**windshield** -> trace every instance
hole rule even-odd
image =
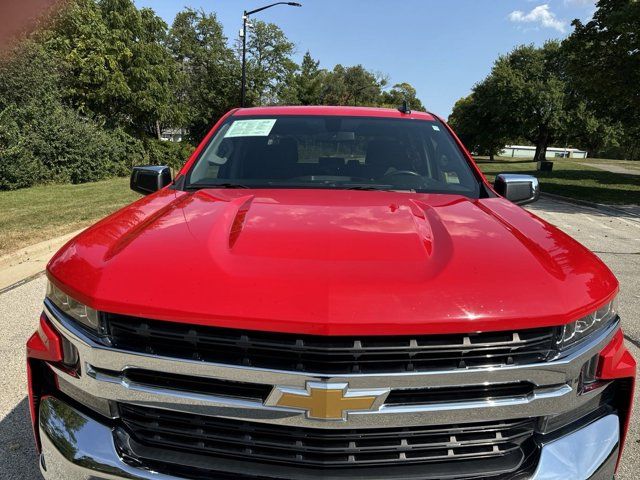
[[[479,183],[465,159],[445,127],[437,121],[359,117],[315,116],[275,116],[268,118],[232,118],[221,127],[209,143],[189,173],[186,188],[224,187],[229,188],[314,188],[401,190],[440,193],[453,193],[478,198]]]

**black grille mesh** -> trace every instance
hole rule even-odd
[[[468,334],[418,336],[361,336],[355,337],[302,335],[208,327],[107,314],[106,318],[110,339],[114,347],[124,350],[180,358],[251,367],[330,374],[411,372],[444,369],[528,364],[547,360],[554,352],[555,329],[550,328],[515,331]]]

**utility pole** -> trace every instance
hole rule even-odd
[[[241,100],[241,107],[245,107],[246,99],[246,48],[247,26],[248,14],[246,9],[243,14],[242,42],[242,61]]]

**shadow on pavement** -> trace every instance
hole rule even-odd
[[[4,418],[0,422],[0,480],[41,480],[42,478],[39,471],[36,452],[33,438],[27,396]]]

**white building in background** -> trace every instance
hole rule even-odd
[[[502,157],[523,158],[533,158],[535,155],[536,146],[524,146],[510,145],[504,147],[504,149],[500,151],[498,155]],[[582,159],[587,158],[588,152],[573,148],[566,148],[548,147],[546,153],[547,159],[558,158],[578,158]]]
[[[186,130],[179,128],[167,128],[161,132],[161,140],[165,141],[180,142],[182,141],[186,134]]]

